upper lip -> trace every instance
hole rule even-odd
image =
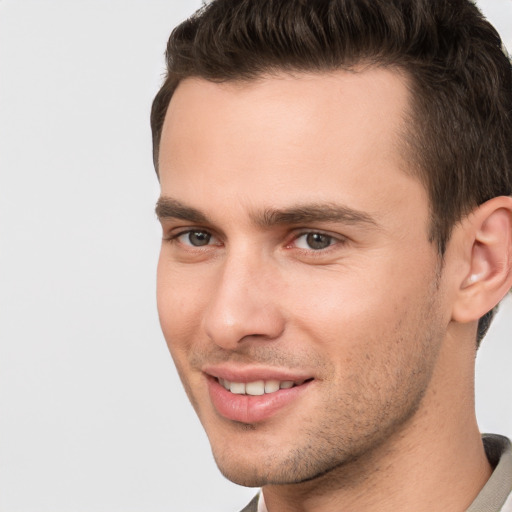
[[[225,364],[221,365],[205,365],[202,369],[203,373],[218,379],[223,379],[232,382],[246,383],[261,380],[293,381],[295,382],[308,380],[312,378],[312,374],[286,369],[268,367],[232,365]]]

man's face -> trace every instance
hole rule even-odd
[[[401,76],[383,69],[352,73],[282,75],[244,83],[216,84],[192,78],[180,83],[168,110],[161,143],[160,172],[162,195],[158,209],[164,232],[158,271],[158,306],[162,329],[186,390],[206,431],[220,470],[231,480],[246,485],[299,482],[318,476],[377,448],[424,409],[435,385],[436,360],[448,320],[439,286],[439,262],[434,246],[428,242],[429,212],[427,195],[422,185],[407,172],[407,159],[400,139],[408,106],[408,91]]]

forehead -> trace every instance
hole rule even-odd
[[[259,193],[271,204],[281,203],[287,196],[292,201],[336,201],[342,194],[351,195],[351,201],[372,191],[381,195],[393,179],[403,180],[407,166],[402,140],[409,103],[409,95],[406,81],[401,73],[384,69],[368,69],[363,71],[340,71],[318,74],[280,74],[243,82],[214,83],[201,79],[185,79],[177,88],[169,106],[162,133],[159,168],[163,194],[174,196],[178,194],[198,199],[214,193],[227,200],[247,195],[248,200],[259,201]],[[303,194],[298,198],[292,197],[297,193]]]

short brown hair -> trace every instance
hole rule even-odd
[[[151,117],[154,162],[157,173],[160,139],[166,112],[174,90],[183,78],[198,77],[217,82],[247,80],[279,71],[299,71],[320,72],[353,68],[359,64],[398,68],[409,77],[413,102],[406,142],[412,150],[416,173],[428,191],[431,205],[431,241],[438,245],[439,253],[443,255],[454,224],[476,207],[493,197],[512,194],[512,66],[496,30],[485,19],[471,0],[213,0],[172,31],[167,48],[167,76],[153,103]],[[493,309],[479,321],[478,342],[485,334],[494,314]]]

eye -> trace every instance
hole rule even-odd
[[[310,233],[305,233],[299,236],[295,239],[294,244],[297,248],[303,249],[316,250],[320,250],[325,249],[337,242],[335,238],[329,235],[323,233],[317,232],[308,232]]]
[[[208,231],[200,230],[188,230],[190,231],[183,232],[176,236],[176,240],[185,245],[196,247],[200,247],[207,246],[213,244],[218,244],[218,240],[210,233]]]

